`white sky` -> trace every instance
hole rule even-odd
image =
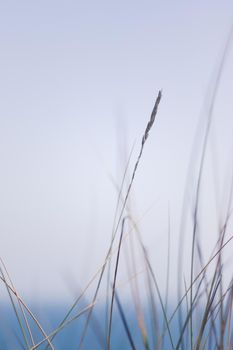
[[[68,280],[83,287],[103,260],[109,243],[116,199],[116,194],[108,176],[108,172],[120,182],[125,154],[121,153],[124,140],[128,146],[128,153],[136,139],[133,161],[135,161],[141,137],[159,89],[163,88],[163,96],[156,123],[148,141],[134,187],[134,202],[139,219],[153,205],[149,214],[142,219],[141,228],[158,276],[162,281],[166,240],[168,203],[170,203],[174,251],[173,258],[176,258],[178,224],[189,159],[199,116],[204,114],[203,104],[215,75],[232,21],[233,9],[232,1],[119,1],[115,3],[107,1],[0,1],[0,235],[1,239],[0,252],[19,291],[28,298],[63,297],[69,294]],[[216,154],[224,162],[219,170],[220,202],[224,200],[223,178],[228,169],[232,148],[232,51],[227,59],[216,110]]]

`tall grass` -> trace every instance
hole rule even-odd
[[[153,349],[157,350],[170,349],[176,350],[181,349],[233,349],[233,322],[232,317],[233,295],[233,274],[228,283],[224,280],[224,274],[226,267],[224,261],[224,252],[228,246],[232,244],[233,235],[227,233],[228,224],[231,216],[232,205],[233,183],[229,191],[229,200],[227,204],[227,211],[224,222],[219,228],[218,238],[214,248],[209,257],[204,257],[199,232],[199,211],[202,177],[214,106],[224,66],[232,35],[231,30],[216,77],[204,127],[197,167],[194,190],[194,201],[192,209],[192,239],[190,259],[190,273],[187,280],[183,275],[183,241],[186,230],[186,199],[184,200],[183,219],[180,232],[180,246],[178,260],[177,284],[178,288],[177,295],[178,299],[173,311],[171,308],[170,295],[171,235],[170,224],[170,209],[168,216],[167,256],[164,265],[164,272],[166,284],[165,295],[161,290],[151,259],[143,241],[143,236],[133,215],[128,201],[147,140],[155,122],[162,96],[160,90],[142,138],[139,153],[136,159],[129,182],[125,192],[123,190],[129,170],[129,164],[132,160],[130,155],[120,186],[113,179],[113,184],[118,194],[115,216],[110,244],[103,263],[58,324],[52,331],[47,332],[22,298],[18,293],[2,260],[0,262],[0,278],[5,287],[19,327],[18,338],[18,348],[31,350],[40,349],[55,349],[55,342],[57,335],[72,324],[76,324],[79,330],[78,334],[77,349],[86,348],[86,340],[89,336],[89,328],[93,329],[99,348],[108,350],[118,348],[113,337],[114,331],[114,315],[121,324],[121,329],[125,336],[124,349]],[[131,312],[130,317],[121,295],[121,287],[118,281],[118,275],[122,262],[123,246],[128,247],[126,262],[128,274],[127,284],[131,287],[130,308]],[[100,303],[105,305],[104,319],[95,318],[94,312]],[[142,261],[143,279],[138,275],[136,255],[139,251]],[[145,290],[147,297],[147,303],[146,307],[140,296],[141,289]],[[95,288],[90,303],[86,295],[90,287]],[[100,287],[105,287],[106,293],[104,301],[100,294]],[[132,317],[136,322],[136,326],[132,327]],[[65,349],[69,349],[68,343]]]

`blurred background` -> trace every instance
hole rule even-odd
[[[162,89],[163,94],[155,124],[150,133],[131,193],[130,202],[135,219],[138,223],[162,291],[165,283],[164,267],[167,260],[168,229],[170,225],[171,249],[171,285],[177,281],[177,256],[180,245],[179,239],[180,227],[184,218],[183,198],[187,206],[192,203],[193,177],[200,154],[204,129],[221,60],[232,23],[233,5],[231,0],[215,1],[117,1],[27,1],[0,1],[0,238],[0,256],[4,261],[19,293],[32,302],[70,300],[84,287],[103,262],[110,242],[115,209],[118,195],[114,184],[120,184],[130,153],[133,148],[127,179],[131,176],[145,128],[159,90]],[[225,218],[229,200],[232,173],[232,90],[233,73],[232,66],[232,51],[229,45],[215,104],[202,182],[202,207],[201,214],[203,225],[200,230],[204,250],[209,254],[216,240],[217,227]],[[184,232],[184,258],[190,259],[190,245],[192,233],[187,220]]]

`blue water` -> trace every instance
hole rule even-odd
[[[26,349],[25,343],[17,320],[11,306],[1,305],[0,308],[0,350]],[[97,350],[102,349],[106,349],[105,314],[104,308],[97,307],[93,313],[92,321],[91,321],[86,334],[82,349],[92,349]],[[83,329],[87,314],[85,314],[66,327],[54,338],[53,343],[56,350],[70,350],[77,349]],[[42,309],[38,307],[31,307],[32,311],[36,315],[48,335],[56,328],[63,318],[67,311],[67,306],[58,305],[48,305]],[[112,326],[111,349],[114,350],[120,349],[122,350],[131,348],[126,332],[118,312],[115,308]],[[124,309],[128,324],[136,349],[145,349],[135,313],[129,309],[127,311]],[[154,332],[148,310],[145,316],[145,321],[149,342],[152,348]],[[30,322],[35,342],[41,341],[42,337],[36,326]],[[170,349],[169,341],[166,339],[164,349]],[[37,349],[45,349],[45,343]],[[173,335],[175,336],[175,327],[173,327]],[[160,322],[163,320],[160,315]]]

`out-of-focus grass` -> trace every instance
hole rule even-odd
[[[159,91],[153,110],[142,137],[141,146],[125,194],[123,192],[128,170],[127,166],[120,186],[112,180],[118,194],[118,198],[110,245],[103,263],[58,324],[52,331],[45,331],[38,319],[19,295],[2,260],[1,259],[0,278],[6,288],[15,317],[19,327],[15,335],[18,340],[18,348],[31,350],[38,349],[55,349],[55,339],[65,329],[76,323],[78,328],[77,349],[85,348],[86,338],[90,336],[89,328],[91,328],[99,348],[110,350],[117,349],[115,331],[117,326],[113,321],[113,316],[118,314],[117,319],[125,338],[123,346],[126,349],[184,349],[233,349],[233,326],[232,317],[233,295],[233,275],[228,284],[224,282],[225,263],[223,258],[225,248],[232,243],[233,236],[227,236],[228,221],[231,215],[231,207],[233,187],[229,189],[230,194],[225,219],[219,230],[218,239],[212,253],[207,259],[203,255],[200,237],[198,236],[200,194],[203,169],[213,110],[222,73],[232,35],[231,31],[217,74],[204,128],[201,151],[198,168],[194,197],[192,224],[192,241],[190,261],[190,275],[188,281],[182,276],[183,252],[183,241],[185,225],[181,224],[180,244],[177,279],[178,291],[178,299],[173,311],[171,309],[170,294],[170,268],[171,262],[170,221],[169,217],[168,242],[167,255],[164,262],[164,274],[166,282],[166,290],[164,296],[161,290],[147,250],[143,242],[143,236],[132,213],[128,200],[143,153],[147,139],[155,121],[162,95]],[[118,282],[118,272],[120,268],[123,245],[128,246],[126,261],[128,276],[127,284],[130,288],[130,305],[126,306],[121,297],[121,288]],[[99,303],[105,306],[105,311],[99,320],[94,312]],[[139,277],[140,273],[137,268],[137,255],[139,251],[142,259],[143,278]],[[88,303],[87,292],[91,287],[95,288],[92,299]],[[106,296],[99,295],[100,289],[107,282]],[[142,288],[147,295],[147,305],[142,301],[141,294]],[[159,242],[155,242],[157,249],[159,249]],[[185,210],[183,220],[187,220]],[[107,279],[103,278],[107,270]],[[135,322],[132,328],[132,317]],[[71,349],[68,343],[65,348]]]

